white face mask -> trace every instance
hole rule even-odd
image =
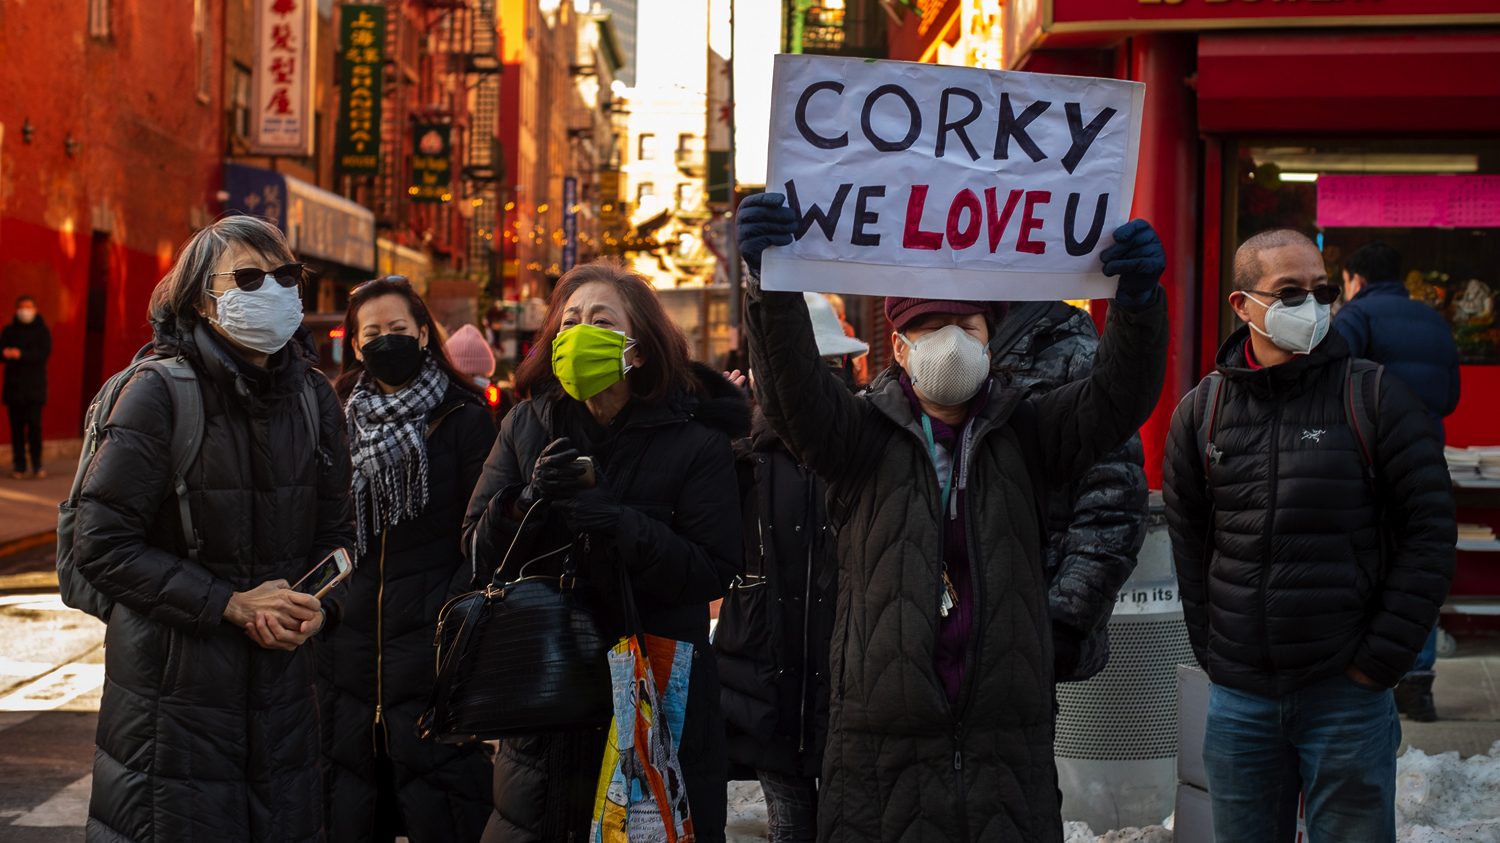
[[[1295,354],[1308,354],[1321,343],[1326,336],[1330,326],[1331,306],[1317,303],[1311,294],[1297,307],[1287,307],[1279,300],[1268,306],[1258,300],[1257,296],[1247,294],[1247,299],[1267,308],[1264,331],[1249,322],[1251,329],[1270,339],[1277,347]]]
[[[216,316],[209,320],[228,336],[244,347],[266,354],[273,354],[285,346],[301,324],[303,311],[300,293],[296,287],[284,287],[268,276],[257,290],[248,292],[236,287],[219,294],[209,292],[217,301]]]
[[[949,325],[914,342],[902,334],[897,334],[910,350],[905,367],[915,390],[922,396],[938,405],[953,406],[965,403],[976,394],[989,375],[989,353],[985,345],[958,325]]]

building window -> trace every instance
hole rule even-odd
[[[88,23],[90,36],[99,39],[108,39],[112,37],[112,23],[111,12],[112,0],[88,0]]]
[[[236,62],[233,69],[231,126],[235,136],[242,139],[250,137],[250,106],[252,94],[252,74],[250,69]]]
[[[645,204],[647,200],[654,199],[655,194],[654,189],[654,183],[650,182],[643,182],[637,186],[636,202],[638,206]]]
[[[655,159],[655,148],[656,136],[651,133],[642,133],[638,139],[638,160],[646,161]]]
[[[675,207],[679,210],[689,209],[692,198],[692,184],[683,182],[679,182],[675,188]]]

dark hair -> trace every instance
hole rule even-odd
[[[428,333],[428,351],[451,382],[476,395],[482,395],[477,385],[458,371],[447,355],[442,342],[442,335],[423,299],[416,292],[406,278],[396,275],[391,275],[357,285],[351,293],[343,324],[342,351],[343,368],[334,385],[340,400],[347,400],[365,370],[364,363],[356,358],[354,344],[359,332],[358,313],[365,304],[385,296],[395,296],[403,299],[419,329],[425,327]]]
[[[1281,228],[1264,231],[1252,236],[1241,244],[1235,254],[1233,268],[1235,289],[1239,291],[1254,290],[1260,281],[1264,270],[1259,256],[1262,251],[1296,245],[1307,245],[1317,251],[1317,244],[1304,234],[1292,229]]]
[[[576,266],[559,279],[541,329],[537,333],[531,353],[516,371],[517,393],[530,397],[539,396],[556,381],[551,365],[551,344],[559,332],[567,301],[581,288],[592,283],[609,284],[623,299],[638,353],[647,363],[631,370],[626,379],[632,394],[649,403],[664,402],[678,392],[697,392],[697,382],[692,376],[686,338],[664,310],[656,293],[645,279],[616,262],[603,259]]]
[[[18,308],[23,303],[29,302],[35,305],[36,301],[34,297],[30,295],[21,295],[16,300],[15,304]]]
[[[1379,283],[1400,281],[1401,257],[1397,251],[1383,242],[1377,240],[1364,245],[1356,250],[1345,260],[1343,268],[1352,275],[1362,275],[1369,283]]]
[[[209,276],[220,259],[233,245],[241,245],[274,265],[290,264],[296,260],[282,232],[273,224],[259,217],[241,214],[222,218],[195,233],[181,248],[173,266],[153,291],[148,308],[148,319],[156,326],[170,328],[175,323],[178,328],[184,329],[196,323],[203,294],[209,285]]]

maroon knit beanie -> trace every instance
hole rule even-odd
[[[958,300],[930,299],[906,297],[886,297],[884,301],[885,315],[897,332],[901,332],[918,319],[929,314],[969,315],[978,313],[989,314],[993,313],[993,306],[986,302]]]

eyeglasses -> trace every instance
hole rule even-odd
[[[272,270],[267,270],[255,267],[244,268],[223,272],[211,273],[209,278],[226,275],[233,276],[236,287],[246,292],[252,292],[259,289],[268,275],[273,277],[281,287],[290,288],[298,285],[304,280],[305,266],[301,263],[290,263]]]
[[[1323,284],[1309,290],[1297,287],[1291,287],[1276,291],[1245,290],[1249,294],[1269,296],[1278,299],[1285,307],[1294,307],[1302,305],[1310,294],[1318,304],[1329,305],[1338,299],[1340,292],[1339,288],[1333,285]]]

